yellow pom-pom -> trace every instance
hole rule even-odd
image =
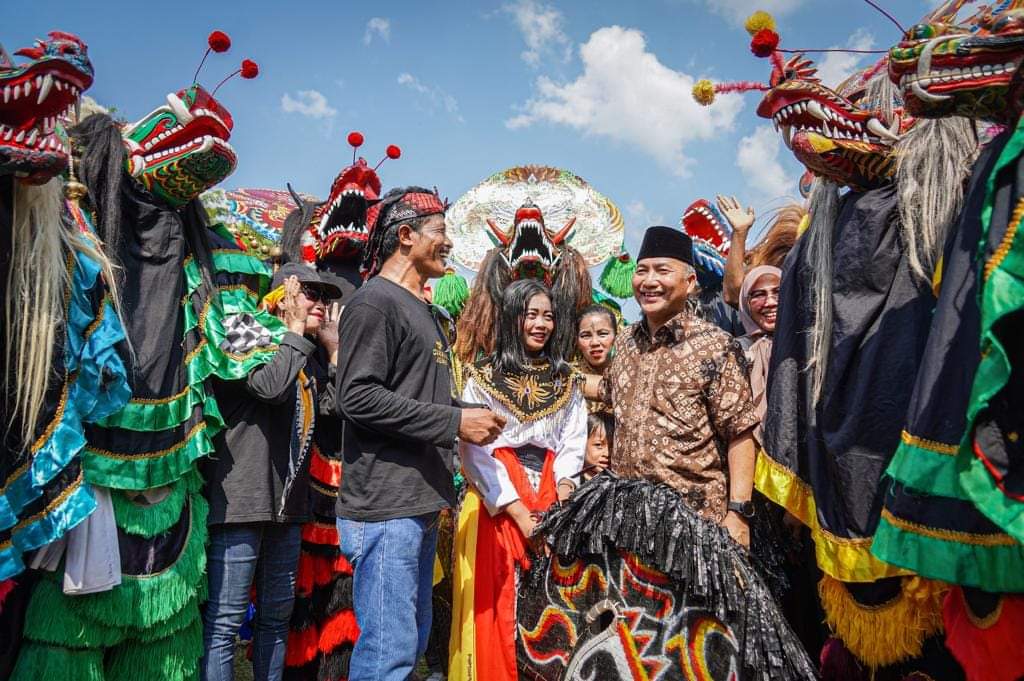
[[[704,106],[710,105],[715,100],[715,92],[713,83],[710,80],[704,79],[697,81],[692,90],[692,95],[696,102]]]
[[[768,13],[764,11],[757,11],[748,17],[745,23],[745,28],[752,37],[761,30],[766,29],[776,31],[776,25],[772,16]]]

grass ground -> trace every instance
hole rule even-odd
[[[252,666],[247,657],[247,652],[248,642],[238,641],[236,644],[234,662],[234,675],[235,681],[253,681]],[[417,667],[416,672],[423,678],[425,678],[431,673],[425,661],[421,660]]]

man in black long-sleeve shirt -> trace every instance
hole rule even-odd
[[[431,621],[431,588],[439,511],[455,504],[451,452],[457,437],[480,444],[492,442],[502,430],[503,419],[486,409],[460,409],[453,400],[447,343],[423,294],[429,278],[442,276],[451,244],[446,235],[443,205],[434,192],[415,187],[390,191],[384,198],[366,254],[371,279],[351,298],[340,319],[336,409],[344,421],[342,438],[343,472],[337,507],[340,550],[354,566],[354,606],[361,632],[351,659],[348,680],[406,681],[426,647]]]

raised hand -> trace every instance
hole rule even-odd
[[[755,213],[752,207],[743,208],[736,198],[719,195],[716,198],[716,203],[719,210],[730,224],[734,231],[745,235],[753,224],[755,220]]]
[[[309,310],[298,302],[298,296],[302,288],[296,276],[290,276],[284,280],[284,295],[279,304],[282,318],[289,330],[300,335],[305,332],[305,325]]]

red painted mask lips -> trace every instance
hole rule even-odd
[[[729,250],[729,241],[732,231],[714,207],[706,199],[698,199],[685,210],[682,217],[683,230],[692,238],[702,240],[710,244],[723,255],[727,255]]]
[[[56,132],[60,120],[71,117],[80,96],[93,82],[93,73],[85,44],[74,35],[52,31],[46,41],[38,41],[36,46],[20,50],[15,54],[32,59],[28,63],[16,64],[4,58],[0,59],[0,167],[6,172],[12,172],[30,182],[44,182],[66,167],[69,150],[65,136]]]
[[[363,246],[368,240],[372,223],[369,210],[376,204],[381,188],[381,182],[376,172],[360,157],[353,165],[346,168],[334,179],[327,201],[315,210],[311,222],[310,230],[314,243],[314,250],[318,259],[347,259],[357,256]]]

